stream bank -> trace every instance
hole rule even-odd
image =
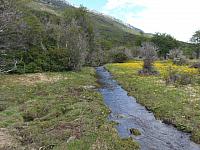
[[[99,67],[96,69],[99,80],[100,85],[101,83],[101,87],[99,90],[102,95],[103,95],[105,103],[108,106],[112,113],[109,116],[109,120],[117,122],[118,124],[116,127],[118,131],[119,136],[122,138],[126,138],[131,137],[141,145],[141,150],[200,150],[200,146],[190,141],[190,134],[179,131],[171,125],[167,125],[158,120],[154,117],[153,113],[149,112],[146,108],[137,103],[135,98],[128,96],[127,92],[120,86],[118,84],[112,77],[108,71],[106,71],[104,67]],[[136,129],[140,131],[141,135],[135,136],[131,134],[130,129]]]

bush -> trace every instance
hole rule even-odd
[[[196,68],[200,69],[200,63],[195,63],[190,67],[192,68]]]
[[[26,69],[26,73],[33,73],[42,72],[42,70],[41,66],[37,66],[39,65],[35,62],[33,62],[29,63],[27,66],[26,64],[26,68],[24,69]]]
[[[122,63],[128,60],[129,59],[133,58],[132,50],[125,47],[120,46],[122,47],[117,47],[111,50],[109,56],[110,54],[110,58],[112,62],[118,63]]]
[[[168,74],[165,79],[167,85],[168,84],[174,84],[185,85],[192,84],[192,75],[185,73],[178,73],[177,71],[173,70],[170,69]]]
[[[118,63],[122,63],[128,60],[128,56],[124,53],[116,53],[118,54],[114,54],[113,57],[113,62]]]
[[[144,61],[143,68],[143,69],[139,71],[139,74],[142,75],[154,75],[159,74],[154,68],[153,64],[157,57],[157,53],[156,51],[157,49],[155,45],[149,42],[144,42],[142,45],[141,49],[140,47],[141,55],[143,58],[143,63]]]
[[[64,71],[68,69],[67,67],[68,59],[67,49],[62,49],[54,48],[56,49],[51,49],[48,51],[48,55],[47,58],[48,56],[47,64],[49,64],[45,66],[49,66],[49,68],[45,68],[43,69],[48,69],[50,71]]]
[[[181,74],[181,77],[179,81],[179,84],[184,85],[192,84],[192,76],[188,74]]]
[[[185,56],[183,55],[183,51],[181,51],[181,50],[177,48],[175,49],[170,50],[169,54],[169,58],[172,59],[174,64],[178,65],[182,65],[187,64],[187,60]]]
[[[176,65],[184,65],[188,63],[187,59],[184,57],[180,58],[175,58],[173,59],[173,63]]]
[[[45,50],[46,51],[35,49],[35,48],[28,51],[25,51],[14,54],[18,61],[17,68],[18,69],[14,72],[17,73],[21,74],[24,73],[34,73],[46,71],[64,71],[69,69],[67,68],[68,58],[67,49],[63,49],[53,48]]]

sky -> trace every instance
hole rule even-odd
[[[125,23],[131,24],[131,25],[140,29],[147,33],[157,33],[157,32],[170,34],[178,40],[188,42],[196,30],[200,30],[200,0],[65,0],[76,6],[82,5],[86,7],[90,10],[94,10],[116,18],[121,20]]]

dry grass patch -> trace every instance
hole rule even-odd
[[[19,145],[19,141],[13,136],[11,136],[8,130],[9,129],[1,128],[0,129],[0,150],[7,150],[18,149],[20,144]]]
[[[0,81],[1,84],[1,81],[5,83],[6,81],[7,83],[8,84],[17,84],[30,86],[28,85],[34,85],[38,83],[52,83],[56,82],[60,80],[66,80],[69,78],[58,74],[39,73],[35,73],[35,74],[17,75],[4,75],[1,77],[0,78],[4,79]]]

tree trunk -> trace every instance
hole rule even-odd
[[[196,59],[199,59],[200,57],[200,51],[199,47],[196,51]]]

